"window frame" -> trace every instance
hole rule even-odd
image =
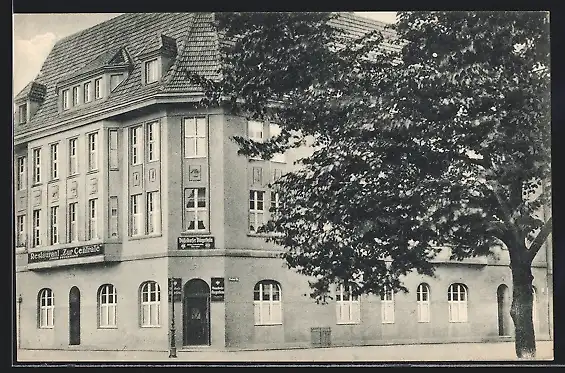
[[[381,324],[395,324],[395,310],[394,291],[388,287],[384,287],[384,292],[381,296]]]
[[[26,214],[24,213],[25,214],[20,214],[16,215],[16,247],[25,247],[27,246],[26,239]]]
[[[37,247],[41,246],[42,242],[41,241],[41,209],[33,209],[32,212],[32,247]]]
[[[68,205],[67,223],[68,227],[68,243],[79,242],[78,235],[78,202],[69,202]]]
[[[78,137],[74,137],[69,139],[69,176],[71,176],[78,175],[79,171],[78,172],[79,167],[78,156]]]
[[[361,324],[360,295],[353,295],[353,287],[351,284],[347,285],[341,283],[336,286],[335,292],[336,298],[336,325],[342,325]],[[347,313],[343,312],[346,308]],[[344,299],[346,295],[346,299]]]
[[[91,81],[90,81],[83,83],[83,101],[84,103],[88,103],[92,101],[91,88],[92,84]]]
[[[448,303],[449,323],[468,323],[468,290],[466,285],[462,283],[452,283],[448,288]],[[457,317],[455,317],[454,312],[455,309],[457,309]],[[453,299],[455,294],[457,295],[457,300]],[[464,300],[461,300],[462,293],[464,296]],[[456,287],[458,291],[454,291]],[[463,313],[460,311],[464,310]]]
[[[159,284],[155,281],[144,281],[140,286],[139,294],[140,316],[140,328],[156,328],[161,327],[161,293]],[[157,324],[152,324],[152,310],[158,314],[156,318]],[[151,300],[151,296],[154,293],[156,300]],[[147,308],[148,320],[145,317],[146,313],[145,311]],[[144,295],[147,294],[147,301],[144,300]],[[156,308],[156,311],[153,309]]]
[[[18,156],[16,161],[17,165],[17,178],[16,182],[17,186],[17,191],[21,191],[26,189],[27,187],[27,157],[25,156]]]
[[[194,117],[187,117],[183,118],[183,154],[185,159],[206,158],[208,153],[208,122],[206,116],[196,116]],[[193,121],[194,125],[194,129],[193,134],[188,131],[188,125],[189,121]],[[193,144],[194,154],[188,154],[189,147],[187,145],[189,141]],[[198,126],[199,120],[203,120],[203,133],[198,132]],[[203,141],[203,145],[201,148],[199,145],[199,141]],[[202,154],[198,151],[202,148]]]
[[[104,284],[99,287],[98,292],[98,328],[103,329],[117,329],[117,307],[118,303],[116,287],[112,284]],[[111,298],[112,302],[109,302]],[[109,322],[113,320],[113,323]],[[111,318],[111,314],[113,317]]]
[[[417,288],[416,292],[417,310],[417,319],[418,323],[430,323],[431,317],[431,293],[430,286],[426,283],[420,283]],[[423,309],[427,309],[424,313]],[[427,298],[424,300],[423,298]]]
[[[23,103],[23,104],[18,105],[18,120],[19,124],[23,124],[27,123],[27,111],[28,113],[27,103]]]
[[[59,179],[59,154],[58,149],[59,151],[59,143],[54,143],[50,144],[50,178],[51,180],[55,180]]]
[[[103,77],[99,77],[99,78],[94,79],[94,96],[95,100],[98,100],[103,98],[104,97],[102,87]]]
[[[89,198],[88,201],[88,240],[97,240],[100,238],[98,226],[99,225],[98,221],[99,209],[98,202],[98,198]]]
[[[155,121],[153,122],[147,123],[146,128],[147,155],[147,161],[150,162],[160,161],[160,121]]]
[[[160,191],[151,191],[146,193],[146,231],[148,235],[161,235],[161,210]],[[150,228],[153,227],[153,230]]]
[[[132,166],[139,165],[143,163],[143,126],[141,125],[131,126],[129,131],[130,137],[130,163]]]
[[[72,101],[73,107],[79,106],[80,104],[80,86],[75,86],[73,87],[72,88]]]
[[[59,236],[60,238],[59,231],[59,206],[57,205],[55,206],[51,206],[49,211],[50,233],[50,245],[55,245],[60,243]]]
[[[184,230],[185,232],[194,233],[209,232],[209,217],[207,188],[203,187],[195,187],[193,188],[185,188],[184,202],[185,216],[185,223]],[[192,207],[188,207],[189,196],[187,194],[192,191],[193,200],[194,202]],[[193,214],[195,219],[191,221],[195,224],[193,229],[189,228],[191,220],[187,218]],[[197,224],[201,221],[203,222],[204,228],[200,229]],[[204,201],[204,206],[199,206],[199,202]],[[202,213],[204,215],[204,219],[199,219]],[[200,195],[202,191],[203,196]]]
[[[53,290],[49,288],[44,288],[39,291],[37,301],[37,310],[38,320],[37,324],[39,329],[54,329],[54,310],[55,312],[54,294]]]
[[[253,290],[254,318],[254,326],[279,325],[283,325],[282,294],[282,288],[279,282],[272,280],[261,280],[256,283]],[[268,299],[264,299],[265,292],[264,288],[267,284],[269,286]],[[275,290],[275,286],[278,291],[278,300],[275,300],[276,291]],[[270,311],[265,316],[265,307]],[[257,294],[259,295],[259,299],[255,299]],[[276,312],[272,312],[274,308]]]
[[[62,93],[62,108],[63,110],[67,110],[70,109],[70,93],[69,89],[63,89],[61,95]]]
[[[41,148],[34,148],[33,150],[32,148],[33,168],[33,181],[34,185],[36,185],[41,183]]]
[[[264,190],[254,189],[250,189],[249,200],[249,207],[248,214],[249,212],[248,227],[248,231],[251,233],[256,234],[260,227],[266,224],[265,207],[265,198],[266,194]],[[251,217],[254,217],[253,221],[255,225],[255,229],[253,231],[251,228]],[[258,216],[262,216],[262,224],[257,224],[259,223]],[[259,202],[262,202],[263,206],[262,209],[258,209]],[[263,197],[260,201],[258,197],[260,195]]]
[[[92,132],[87,135],[88,151],[88,155],[87,159],[88,163],[88,171],[98,171],[98,147],[99,149],[98,142],[98,132]]]
[[[139,237],[145,235],[143,221],[144,221],[142,201],[143,201],[143,195],[144,194],[140,193],[130,195],[130,237]]]
[[[158,82],[161,78],[159,72],[159,62],[157,57],[155,57],[144,62],[144,80],[146,85],[147,85]],[[155,79],[151,80],[149,79],[150,77]],[[154,77],[153,75],[149,73],[154,73]],[[150,65],[153,64],[154,62],[154,65]],[[154,67],[153,69],[151,68]]]

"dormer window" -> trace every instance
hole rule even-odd
[[[69,109],[69,91],[68,89],[64,89],[62,93],[62,106],[64,110]]]
[[[27,121],[27,104],[25,103],[18,106],[18,120],[20,124],[26,123]]]
[[[102,78],[98,78],[94,80],[95,92],[95,99],[101,99],[102,97]]]
[[[77,86],[75,87],[73,87],[72,90],[73,106],[78,106],[79,104],[79,87]]]
[[[87,103],[91,101],[91,82],[87,82],[86,84],[85,82],[83,89],[84,89],[83,94],[84,98],[83,98],[85,103]]]
[[[145,63],[145,83],[148,84],[158,81],[159,77],[158,60],[157,58],[150,60]]]
[[[110,77],[110,90],[113,91],[123,80],[123,75],[121,74],[112,74]]]

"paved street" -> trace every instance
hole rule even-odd
[[[173,363],[188,362],[336,362],[358,362],[445,361],[499,361],[516,360],[513,342],[500,342],[496,343],[470,343],[374,346],[278,350],[221,352],[208,350],[185,352],[178,352],[178,358],[168,358],[168,352],[124,351],[87,351],[35,350],[18,350],[18,362],[46,362],[50,361],[67,362],[79,362],[83,361],[100,362],[169,362]],[[537,341],[537,360],[553,360],[553,341]]]

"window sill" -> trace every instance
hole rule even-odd
[[[382,324],[394,324],[394,321],[382,321]]]
[[[275,326],[282,325],[282,322],[278,322],[280,323],[268,323],[256,324],[253,326],[261,326],[259,327],[266,326]]]
[[[43,330],[53,330],[54,328],[54,326],[41,326],[39,327],[38,328],[38,329]]]
[[[450,324],[464,324],[468,322],[469,321],[449,321]]]
[[[57,178],[53,178],[48,181],[49,184],[54,184],[52,183],[60,182],[60,178],[58,176]]]
[[[336,325],[358,325],[360,324],[360,320],[359,322],[357,321],[349,321],[345,322],[346,321],[342,322],[336,322]]]
[[[159,325],[144,325],[140,326],[140,328],[145,329],[150,329],[161,328],[161,326]]]
[[[74,178],[79,176],[79,173],[73,173],[75,174],[68,175],[67,178],[68,179]]]
[[[185,154],[184,158],[187,159],[204,159],[208,156],[205,155],[201,155],[187,156]]]
[[[196,230],[194,231],[184,231],[180,232],[180,235],[183,236],[207,236],[211,235],[211,232],[209,231],[200,230],[196,231]]]
[[[88,174],[86,175],[96,173],[100,170],[98,169],[91,169],[93,170],[89,170],[85,173]]]
[[[129,241],[141,240],[144,239],[161,237],[163,236],[162,233],[158,233],[160,234],[141,235],[135,236],[131,236],[129,237]]]
[[[119,328],[116,326],[99,326],[98,329],[101,330],[116,330]]]
[[[20,246],[15,248],[15,253],[18,254],[26,253],[27,251],[27,247],[23,246]]]

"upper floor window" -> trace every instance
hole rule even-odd
[[[153,192],[147,192],[147,234],[159,234],[161,231],[161,222],[160,199],[160,194],[157,190]]]
[[[159,77],[158,65],[158,61],[156,58],[145,62],[145,83],[147,84],[158,81]]]
[[[62,107],[64,110],[69,109],[70,105],[69,91],[70,90],[66,89],[62,91]]]
[[[114,91],[114,90],[123,80],[123,75],[121,74],[112,74],[110,77],[110,91]]]
[[[69,140],[69,175],[74,175],[78,173],[78,159],[77,152],[78,140],[75,138]]]
[[[59,243],[59,207],[57,206],[52,206],[50,209],[50,245],[54,245]]]
[[[281,129],[279,125],[275,124],[271,124],[269,125],[270,137],[275,137],[280,135],[281,133]],[[271,159],[272,162],[283,163],[287,162],[286,161],[286,157],[284,153],[275,153]]]
[[[26,158],[27,157],[23,156],[17,158],[17,191],[26,189],[27,185],[27,175]]]
[[[99,287],[98,294],[98,323],[100,328],[115,328],[117,325],[117,292],[115,286],[111,284],[105,284]]]
[[[87,103],[91,101],[91,86],[92,86],[91,82],[85,82],[83,88],[83,100],[86,104]]]
[[[88,226],[88,239],[93,240],[98,239],[98,208],[97,199],[96,198],[92,199],[89,199],[88,204],[89,215]]]
[[[73,106],[78,106],[79,104],[79,88],[80,87],[76,86],[72,88],[72,94]]]
[[[131,165],[137,165],[142,163],[142,126],[131,127],[130,132],[131,154]]]
[[[257,142],[263,142],[263,123],[258,121],[249,120],[248,123],[248,136],[250,140],[253,140]]]
[[[270,203],[271,201],[271,207],[270,209],[271,213],[275,214],[278,212],[280,205],[279,196],[279,192],[277,191],[271,191],[271,198]]]
[[[416,294],[417,300],[417,314],[418,322],[425,323],[430,322],[430,290],[428,285],[424,283],[418,285]]]
[[[249,209],[249,228],[250,232],[256,232],[261,226],[265,224],[264,203],[264,199],[265,191],[250,190]]]
[[[185,158],[206,157],[206,118],[203,117],[199,118],[184,118],[184,148]]]
[[[26,215],[18,215],[16,219],[16,241],[17,247],[22,247],[26,246]]]
[[[41,181],[41,149],[37,148],[38,149],[33,149],[33,162],[34,166],[33,171],[33,179],[34,183],[40,183]]]
[[[148,281],[141,284],[140,291],[141,300],[140,304],[141,308],[140,312],[141,320],[141,327],[156,327],[160,326],[160,286],[154,281]]]
[[[384,294],[381,295],[381,311],[382,323],[394,323],[394,292],[388,288],[384,288]]]
[[[336,290],[336,319],[338,324],[355,324],[360,323],[360,301],[358,295],[353,294],[353,289],[351,285],[339,284]]]
[[[78,203],[76,202],[72,202],[74,203],[69,203],[68,208],[69,206],[68,213],[68,226],[69,242],[74,242],[78,241],[77,218],[77,209]]]
[[[143,234],[143,212],[141,204],[142,202],[141,198],[142,196],[141,194],[131,195],[131,236],[139,236]]]
[[[254,309],[255,325],[265,325],[282,324],[282,319],[281,288],[278,282],[270,280],[264,280],[257,283],[254,288]]]
[[[147,152],[148,162],[156,161],[159,160],[160,155],[159,132],[160,134],[159,127],[159,122],[155,122],[147,124]]]
[[[50,169],[51,173],[51,180],[53,180],[58,179],[59,175],[58,174],[58,163],[59,165],[58,156],[58,144],[52,144],[50,147],[50,155],[51,159],[50,160],[51,165]]]
[[[448,289],[449,320],[449,322],[467,322],[467,287],[463,284],[456,283],[450,285]]]
[[[207,226],[207,215],[206,188],[185,188],[186,228],[187,231],[199,231],[206,230]]]
[[[41,214],[41,210],[37,209],[33,211],[32,219],[33,221],[33,247],[37,247],[41,245],[41,224],[40,220]]]
[[[38,298],[38,324],[39,328],[54,328],[54,295],[52,290],[48,288],[45,288],[39,291]]]
[[[88,135],[88,157],[89,171],[96,170],[98,167],[98,138],[97,133],[92,133]]]
[[[99,99],[103,97],[102,90],[102,78],[98,78],[94,80],[95,99]]]
[[[23,103],[25,104],[19,105],[18,110],[18,120],[20,124],[26,123],[27,121],[27,104]]]

